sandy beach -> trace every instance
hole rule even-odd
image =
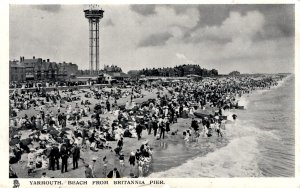
[[[161,146],[162,143],[166,144],[170,142],[179,144],[183,144],[183,139],[182,132],[189,128],[191,122],[191,118],[183,119],[179,118],[177,123],[171,125],[171,132],[177,130],[178,130],[178,135],[166,134],[165,139],[163,140],[156,140],[153,135],[148,135],[147,131],[142,131],[142,140],[137,140],[137,138],[124,138],[124,144],[123,153],[125,157],[125,168],[122,170],[120,172],[123,177],[129,176],[130,172],[130,166],[128,160],[131,151],[136,151],[145,140],[149,140],[149,146],[153,147],[154,153],[155,153],[157,149],[165,150]],[[95,164],[95,173],[96,177],[102,178],[106,176],[103,173],[103,163],[102,159],[106,156],[108,160],[108,169],[109,171],[116,167],[120,170],[120,163],[118,157],[113,150],[117,146],[117,141],[111,141],[110,145],[112,149],[101,149],[97,152],[89,150],[83,151],[81,153],[81,158],[83,158],[85,162],[92,164],[92,158],[97,156],[97,160]],[[69,169],[68,173],[61,174],[60,171],[52,171],[45,169],[41,169],[31,176],[29,177],[40,177],[42,174],[42,172],[46,172],[49,177],[61,178],[76,177],[80,177],[84,176],[84,165],[81,159],[79,162],[79,168],[75,170],[72,170],[72,160],[73,159],[69,158]],[[27,153],[24,153],[20,162],[12,165],[19,177],[28,177],[26,168],[27,162]],[[141,103],[150,99],[156,98],[156,94],[157,90],[156,89],[152,92],[142,91],[144,97],[135,99],[133,100],[137,103]],[[92,109],[94,108],[95,104],[99,102],[97,99],[84,97],[84,92],[79,94],[82,100],[89,100],[92,104],[88,106]],[[24,110],[19,112],[18,117],[23,117],[26,113],[29,117],[37,114],[37,111],[31,109],[29,110]],[[107,118],[110,123],[117,118],[113,113],[107,113],[105,114],[100,114],[101,118]],[[118,100],[118,105],[124,105],[129,99],[130,101],[129,97],[125,97]],[[22,131],[22,138],[26,138],[31,131]],[[57,106],[46,109],[49,111],[53,111],[55,115],[57,112]],[[159,167],[159,165],[155,165],[155,171],[163,170],[164,167]],[[76,104],[75,102],[71,103],[72,102],[64,104],[63,106],[70,105],[74,108]],[[65,108],[61,108],[61,112],[65,112],[67,110]],[[133,172],[137,172],[137,164],[136,166]],[[81,108],[81,105],[79,101],[78,104]],[[167,158],[168,153],[164,154]],[[166,89],[163,93],[167,93]],[[155,154],[154,155],[154,161],[155,159]],[[85,117],[86,120],[88,117]],[[73,128],[71,126],[69,128]]]

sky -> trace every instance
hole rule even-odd
[[[104,16],[100,23],[100,67],[107,65],[116,65],[121,67],[124,72],[146,68],[171,67],[182,64],[198,64],[204,68],[211,69],[216,68],[222,75],[236,70],[242,73],[265,73],[294,72],[294,46],[295,34],[294,5],[191,5],[163,5],[99,5],[104,11]],[[89,6],[85,5],[10,5],[9,30],[10,60],[17,59],[22,55],[26,58],[39,57],[57,62],[69,62],[76,63],[80,69],[89,69],[88,21],[84,16],[83,10]]]

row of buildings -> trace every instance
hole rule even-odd
[[[104,65],[104,67],[102,70],[94,71],[91,75],[89,70],[80,70],[77,72],[77,76],[70,79],[70,81],[75,82],[77,81],[82,82],[86,82],[93,81],[97,83],[104,84],[111,84],[125,81],[129,79],[130,77],[129,75],[123,72],[121,68],[115,65]]]
[[[9,78],[10,82],[19,82],[32,81],[36,82],[43,81],[60,81],[83,82],[87,82],[93,80],[99,83],[106,83],[108,84],[129,79],[129,77],[127,74],[123,73],[121,68],[113,65],[110,66],[106,65],[103,70],[100,70],[96,73],[95,71],[91,76],[89,70],[78,70],[78,65],[71,63],[60,63],[52,62],[48,59],[37,58],[34,56],[31,58],[25,59],[25,57],[20,57],[20,60],[15,60],[9,61]]]
[[[34,58],[29,59],[25,59],[25,57],[20,57],[20,60],[17,60],[9,61],[9,78],[10,82],[22,82],[31,80],[34,81],[56,81],[65,80],[71,76],[71,75],[75,75],[78,71],[78,67],[76,64],[63,62],[64,63],[61,63],[51,62],[50,59],[35,58],[35,56],[32,57]]]

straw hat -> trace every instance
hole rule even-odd
[[[13,138],[19,138],[21,136],[17,135],[14,135]]]

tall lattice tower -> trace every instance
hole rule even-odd
[[[99,9],[98,5],[90,5],[89,8],[84,10],[85,16],[89,21],[89,52],[90,60],[89,64],[90,74],[93,74],[98,73],[99,67],[99,23],[101,18],[102,20],[104,11],[101,9]]]

